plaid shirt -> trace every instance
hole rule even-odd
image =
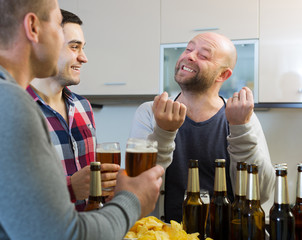
[[[91,106],[88,100],[72,92],[66,87],[63,90],[63,94],[68,110],[69,126],[62,116],[43,101],[41,97],[37,95],[35,91],[29,86],[27,89],[28,92],[39,105],[47,121],[52,141],[56,149],[63,166],[72,203],[75,202],[76,208],[78,211],[82,211],[85,206],[85,201],[76,201],[75,196],[70,183],[70,176],[82,168],[88,165],[95,160],[96,138],[96,134],[94,118]]]

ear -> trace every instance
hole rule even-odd
[[[220,75],[218,79],[216,80],[219,82],[223,82],[227,80],[232,74],[232,70],[230,68],[226,68]]]
[[[40,22],[36,14],[32,13],[27,13],[29,14],[26,14],[23,21],[25,33],[29,41],[31,41],[37,43],[39,39],[40,23]]]

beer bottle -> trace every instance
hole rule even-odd
[[[295,230],[296,240],[298,240],[302,239],[302,163],[301,163],[297,165],[298,171],[297,181],[296,198],[296,202],[292,210],[295,218]]]
[[[210,204],[210,237],[216,240],[225,240],[229,239],[230,226],[231,210],[231,205],[229,200],[227,196],[226,179],[225,170],[225,159],[215,159],[215,173],[214,188],[214,192]]]
[[[245,162],[237,162],[236,186],[235,193],[235,199],[232,205],[231,212],[231,235],[230,235],[232,240],[239,240],[243,239],[242,236],[242,213],[245,203],[246,199],[246,195],[247,173],[247,166]]]
[[[247,166],[247,170],[248,176],[247,181],[247,185],[246,202],[242,214],[242,235],[244,240],[265,240],[265,214],[260,204],[260,193],[258,175],[258,166],[253,164]]]
[[[206,215],[204,212],[206,209],[202,200],[200,196],[199,175],[198,160],[190,160],[189,163],[188,181],[187,190],[187,195],[183,203],[183,229],[188,233],[192,233],[199,232],[199,239],[204,239],[205,223],[206,223],[205,219]]]
[[[101,200],[102,191],[101,182],[101,173],[100,175],[101,167],[100,162],[91,162],[90,165],[90,192],[87,205],[86,206],[84,210],[85,211],[97,210],[98,209],[102,207]]]
[[[292,212],[289,205],[288,187],[287,180],[287,164],[275,164],[276,177],[275,192],[274,199],[274,203],[270,211],[270,240],[294,240],[295,220]]]

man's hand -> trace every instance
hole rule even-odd
[[[254,101],[252,92],[249,88],[245,87],[241,89],[239,93],[235,92],[232,97],[229,98],[227,102],[225,111],[226,117],[230,125],[241,125],[249,122],[251,116],[253,112],[254,105]]]
[[[120,167],[118,164],[114,164],[104,163],[105,164],[101,164],[101,172],[102,190],[102,196],[107,196],[111,197],[109,198],[110,199],[106,198],[106,203],[107,201],[107,199],[110,200],[114,195],[114,188],[116,185],[116,178]],[[112,190],[110,191],[104,191],[105,188],[112,188]]]
[[[153,106],[152,108],[157,125],[162,129],[168,131],[176,131],[183,123],[185,119],[186,113],[186,107],[184,104],[168,99],[168,94],[165,92],[160,95],[155,97],[154,100]]]
[[[129,191],[136,195],[140,202],[141,206],[141,214],[140,218],[144,217],[152,211],[155,207],[156,202],[158,198],[159,194],[160,187],[162,183],[162,179],[161,177],[164,173],[164,169],[158,165],[144,172],[136,177],[128,177],[125,170],[120,170],[120,171],[117,177],[117,184],[115,188],[115,194],[122,190]]]
[[[90,165],[88,165],[78,171],[71,176],[71,185],[74,192],[75,196],[77,200],[83,200],[89,197],[90,181]]]

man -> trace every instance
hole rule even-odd
[[[65,10],[61,10],[63,18],[62,23],[64,38],[64,42],[58,62],[59,73],[55,76],[43,79],[34,79],[31,84],[27,89],[29,93],[39,105],[43,113],[46,118],[50,133],[51,139],[57,151],[63,166],[72,203],[75,202],[75,206],[78,211],[83,211],[86,204],[85,200],[89,195],[90,171],[89,166],[90,162],[95,161],[96,137],[95,123],[92,109],[88,100],[70,91],[67,86],[80,84],[80,70],[82,65],[88,61],[84,52],[85,40],[81,26],[82,22],[80,18],[74,14]],[[102,184],[103,188],[114,187],[116,184],[116,176],[120,166],[116,164],[102,164],[102,170],[107,172],[102,174]],[[103,195],[113,195],[113,192],[107,192],[103,191]]]
[[[185,122],[180,128],[175,138],[176,146],[173,156],[173,161],[166,171],[164,188],[159,200],[159,217],[166,221],[175,220],[179,222],[182,220],[182,204],[187,183],[188,163],[189,159],[199,159],[200,187],[209,191],[211,197],[213,193],[215,169],[215,159],[226,158],[226,173],[228,197],[233,201],[236,178],[236,162],[242,161],[259,165],[259,173],[262,203],[268,200],[273,191],[275,176],[273,167],[271,163],[266,141],[260,124],[256,116],[253,112],[253,98],[251,90],[246,87],[237,92],[225,103],[224,99],[218,95],[222,85],[231,75],[236,63],[237,57],[236,49],[230,40],[223,36],[215,33],[204,33],[196,36],[188,43],[187,47],[177,61],[175,69],[175,80],[181,88],[181,93],[176,97],[175,101],[182,103],[187,107],[187,114]],[[136,112],[130,137],[145,138],[153,132],[154,121],[152,111],[152,102],[148,102],[141,105]]]
[[[2,127],[0,139],[0,149],[1,153],[0,162],[0,181],[1,185],[0,198],[0,239],[116,239],[121,239],[138,218],[147,215],[154,207],[158,196],[164,170],[158,165],[134,178],[128,177],[123,170],[117,175],[117,184],[115,188],[115,197],[100,210],[90,212],[78,213],[70,200],[62,165],[52,144],[45,119],[39,107],[25,91],[30,82],[34,78],[44,78],[58,74],[57,62],[63,42],[63,37],[61,25],[62,17],[57,0],[0,0],[0,123]]]

